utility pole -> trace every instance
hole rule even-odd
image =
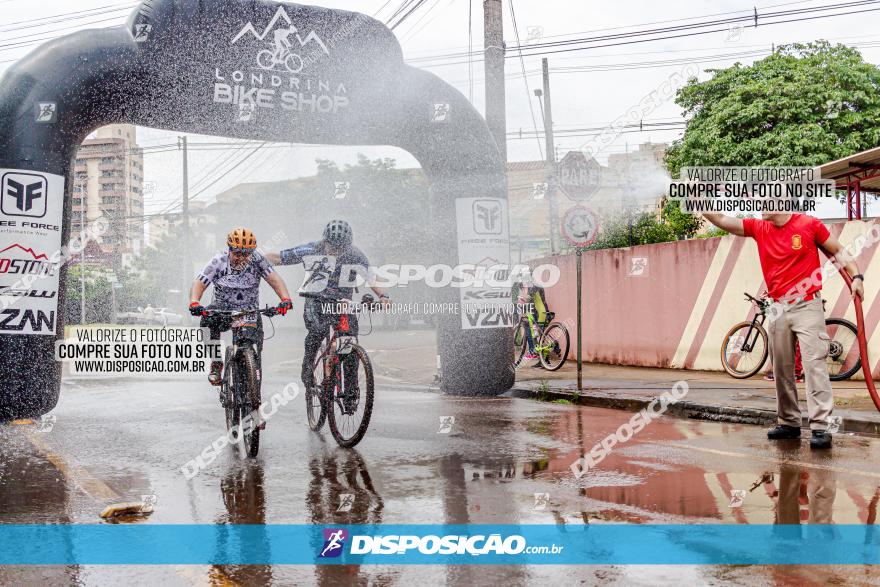
[[[80,324],[84,325],[86,322],[85,283],[85,248],[86,243],[84,238],[85,232],[85,220],[86,194],[85,185],[81,183],[79,186],[80,204],[80,243],[82,247],[80,254],[80,283],[81,319]]]
[[[558,247],[559,239],[559,219],[556,199],[557,167],[555,152],[552,114],[548,58],[542,58],[543,87],[544,101],[543,113],[544,117],[545,147],[546,168],[548,188],[547,193],[549,216],[551,254],[555,254],[559,251]]]
[[[182,174],[183,178],[182,191],[182,211],[183,237],[183,269],[181,293],[185,300],[188,300],[189,292],[189,285],[188,281],[191,276],[190,243],[189,201],[188,178],[188,155],[187,136],[179,137],[179,147],[182,148]]]
[[[506,144],[506,112],[505,89],[505,48],[503,37],[502,0],[483,0],[484,14],[485,98],[485,115],[487,124],[495,140],[500,152],[502,160],[506,166],[507,161]]]

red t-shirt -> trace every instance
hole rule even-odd
[[[778,227],[771,222],[759,219],[749,218],[743,220],[745,235],[754,238],[757,244],[763,274],[771,298],[778,300],[797,291],[797,295],[808,294],[821,290],[821,274],[817,274],[819,279],[800,292],[795,287],[805,279],[811,279],[811,275],[820,267],[818,246],[829,238],[830,232],[816,217],[800,214],[793,214],[785,225]]]

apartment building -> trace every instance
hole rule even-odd
[[[82,143],[76,157],[73,189],[72,234],[77,234],[83,225],[88,226],[101,216],[109,221],[109,230],[97,239],[103,253],[112,260],[114,266],[127,265],[133,256],[138,254],[144,242],[143,205],[143,154],[137,144],[136,127],[132,125],[110,125],[99,129]]]

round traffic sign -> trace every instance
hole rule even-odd
[[[575,206],[566,211],[562,221],[562,232],[566,239],[573,245],[579,247],[586,247],[593,243],[598,235],[599,225],[598,219],[593,211],[586,207],[582,206]]]

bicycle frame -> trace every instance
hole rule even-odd
[[[351,351],[351,344],[358,344],[358,336],[349,333],[348,314],[339,314],[328,326],[328,332],[323,339],[321,348],[317,354],[312,367],[313,372],[317,369],[319,364],[323,361],[324,381],[326,381],[338,366],[340,362],[339,355],[346,355]],[[345,389],[345,369],[339,369],[341,379],[339,389]],[[352,314],[360,313],[360,308],[352,308]],[[340,339],[344,339],[343,346],[339,348]],[[339,327],[344,323],[344,328]]]
[[[539,324],[535,320],[531,313],[527,313],[523,318],[527,320],[529,329],[532,334],[532,338],[535,352],[542,352],[550,350],[553,345],[548,345],[542,346],[539,344],[541,335],[543,334],[544,328]]]
[[[740,349],[744,352],[750,352],[753,350],[753,346],[757,341],[759,334],[759,332],[755,325],[760,325],[762,326],[765,319],[765,315],[763,311],[754,316],[748,331],[745,336],[745,339]]]

